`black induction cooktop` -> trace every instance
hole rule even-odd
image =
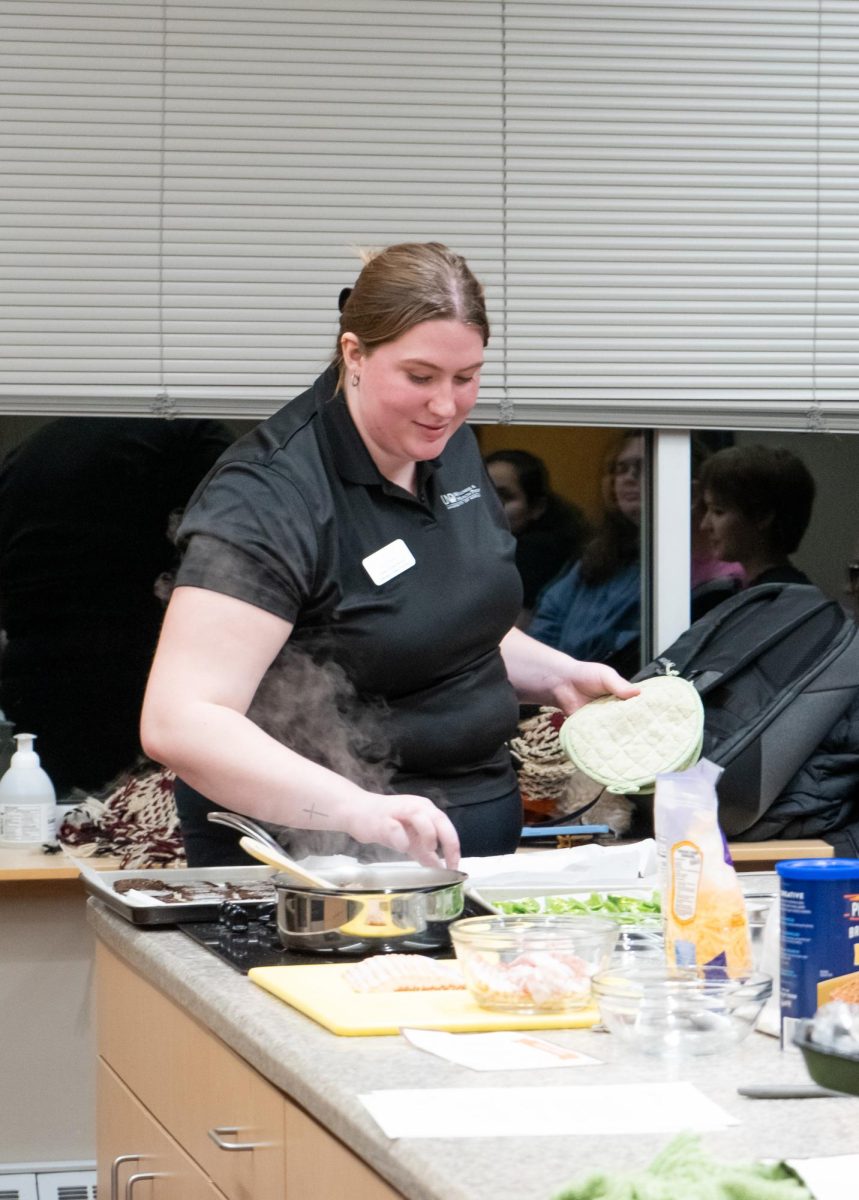
[[[179,923],[178,927],[183,933],[237,970],[246,974],[252,967],[315,964],[328,961],[329,955],[322,953],[306,953],[282,947],[277,927],[276,904],[258,903],[222,903],[216,921]],[[462,917],[486,914],[487,909],[467,897]],[[452,949],[449,945],[434,951],[420,951],[431,956],[449,957]],[[356,960],[366,956],[366,952],[356,955]],[[336,955],[337,960],[342,962],[342,955]]]
[[[221,906],[218,917],[213,921],[181,923],[177,927],[189,937],[244,974],[253,967],[296,964],[313,961],[310,957],[286,950],[281,944],[277,928],[275,904],[234,904],[226,903]]]

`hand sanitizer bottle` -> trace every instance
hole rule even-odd
[[[35,735],[28,733],[15,734],[17,748],[12,756],[10,766],[0,779],[0,846],[15,847],[52,843],[55,839],[56,794],[52,782],[40,765],[39,757],[32,748]]]

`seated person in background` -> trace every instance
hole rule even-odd
[[[748,588],[768,583],[809,584],[809,578],[792,564],[789,557],[798,547],[810,520],[815,491],[814,479],[802,461],[785,449],[751,445],[721,449],[701,465],[701,482],[706,507],[702,526],[717,556],[739,560],[749,576]],[[780,839],[822,838],[833,846],[838,856],[859,857],[859,679],[850,705],[786,785],[771,807],[736,840],[753,842]]]
[[[227,428],[217,421],[70,417],[48,422],[15,448],[0,465],[0,621],[7,640],[0,665],[0,706],[18,730],[37,734],[36,748],[61,800],[74,789],[96,793],[135,763],[141,752],[138,730],[140,707],[164,609],[155,592],[156,579],[173,567],[176,551],[168,536],[169,514],[185,505],[199,480],[233,440]]]
[[[490,477],[503,504],[511,531],[516,539],[516,565],[523,582],[523,610],[516,624],[526,629],[539,592],[567,564],[579,558],[588,530],[587,520],[581,510],[551,491],[547,468],[540,458],[524,450],[502,449],[489,454],[484,460]]]
[[[724,561],[715,555],[711,541],[701,526],[706,511],[700,480],[701,468],[711,452],[699,436],[693,434],[691,440],[691,565],[690,586],[691,590],[690,617],[693,622],[717,605],[741,589],[745,583],[745,573],[740,562]]]
[[[538,600],[529,631],[535,639],[578,658],[609,663],[624,674],[638,669],[637,652],[640,629],[640,545],[641,483],[645,449],[643,433],[629,430],[609,457],[604,478],[604,517],[594,537],[588,542],[578,563],[547,587]],[[632,646],[635,651],[632,662],[623,652]]]
[[[742,445],[719,450],[701,464],[700,479],[705,511],[700,528],[709,540],[712,553],[719,559],[739,561],[746,575],[748,587],[773,582],[810,584],[809,578],[790,561],[789,555],[796,551],[809,524],[815,492],[814,480],[802,460],[785,449],[756,445]]]

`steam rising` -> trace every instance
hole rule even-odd
[[[262,681],[247,715],[269,735],[299,754],[331,770],[371,792],[387,792],[396,767],[385,731],[386,706],[382,700],[373,702],[359,696],[343,669],[336,662],[318,661],[292,642],[286,644]],[[344,833],[268,826],[294,856],[348,854],[369,862],[393,853],[377,845],[362,845]]]
[[[314,631],[312,649],[300,646],[297,633],[285,644],[261,682],[247,716],[273,738],[308,759],[326,767],[370,792],[387,793],[397,765],[386,730],[387,708],[382,700],[374,701],[359,696],[344,670],[333,660],[324,635]],[[241,549],[203,532],[183,538],[180,530],[179,543],[184,550],[184,565],[196,586],[230,595],[234,578],[255,578],[262,570]],[[301,830],[268,824],[271,833],[296,856],[348,854],[367,862],[394,856],[382,846],[360,844],[344,833],[317,830]]]

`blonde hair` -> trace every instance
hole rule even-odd
[[[344,373],[341,339],[346,332],[356,335],[364,353],[370,353],[379,346],[395,340],[423,321],[438,319],[455,320],[475,326],[481,334],[484,346],[488,343],[490,332],[483,289],[463,258],[440,242],[396,244],[380,251],[364,255],[365,264],[342,306],[336,348],[331,362],[339,368],[338,386],[343,387]]]

